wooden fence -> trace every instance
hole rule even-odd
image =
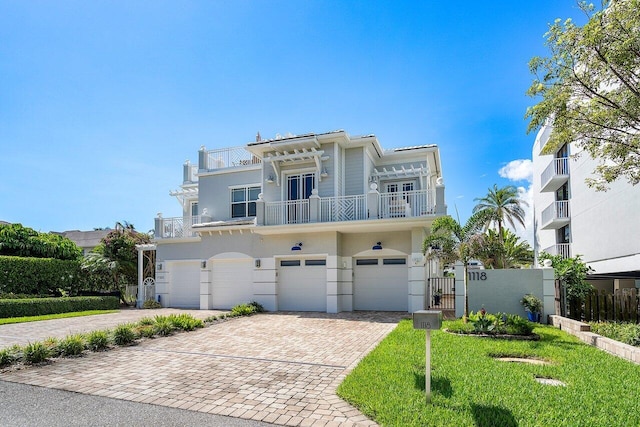
[[[613,293],[604,291],[592,291],[581,305],[571,301],[567,304],[561,304],[561,308],[565,308],[563,315],[570,318],[587,322],[594,321],[611,321],[640,323],[640,296],[635,288],[617,290]],[[561,296],[559,301],[564,302],[564,298]]]

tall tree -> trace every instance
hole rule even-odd
[[[509,229],[505,228],[503,232],[502,240],[498,236],[498,232],[492,229],[488,229],[485,233],[477,238],[473,243],[478,246],[474,250],[478,259],[483,263],[486,268],[513,268],[531,265],[534,260],[534,253],[528,242],[524,241]]]
[[[535,77],[527,92],[529,96],[542,98],[538,104],[528,108],[525,117],[531,119],[528,131],[537,130],[546,123],[553,125],[550,137],[542,152],[552,154],[565,144],[572,143],[584,149],[593,158],[599,160],[595,170],[595,177],[587,180],[588,185],[599,190],[606,190],[607,184],[624,177],[632,186],[640,182],[640,0],[603,0],[599,10],[583,1],[577,3],[589,21],[581,28],[570,19],[563,21],[556,19],[545,35],[550,57],[534,57],[528,66]]]
[[[464,319],[468,317],[469,310],[468,303],[468,262],[476,256],[474,250],[477,246],[473,241],[481,234],[483,225],[486,221],[487,212],[477,212],[472,215],[464,225],[450,216],[437,217],[432,224],[430,235],[425,238],[422,249],[427,258],[432,259],[436,258],[446,264],[451,264],[461,260],[463,266],[465,296]]]
[[[505,235],[503,231],[505,222],[512,226],[515,230],[515,222],[520,223],[524,228],[525,224],[525,213],[521,205],[528,206],[528,203],[520,198],[516,187],[511,185],[499,188],[494,184],[493,188],[489,188],[486,196],[481,198],[476,198],[477,205],[474,207],[473,212],[485,212],[485,228],[487,228],[493,223],[497,224],[498,239],[502,246],[504,246],[504,237]],[[501,265],[506,265],[506,261],[503,257]]]

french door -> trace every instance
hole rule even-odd
[[[308,200],[315,186],[315,173],[303,173],[305,174],[287,175],[287,185],[286,189],[287,193],[287,223],[304,223],[309,221],[309,204]]]

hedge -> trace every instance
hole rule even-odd
[[[74,295],[83,280],[79,260],[63,260],[48,258],[35,258],[8,256],[0,256],[0,293],[7,293],[41,295],[53,295],[60,289]]]
[[[120,309],[119,298],[111,296],[103,297],[72,297],[50,298],[12,299],[0,300],[0,318],[5,318],[42,315],[93,310],[105,310]]]

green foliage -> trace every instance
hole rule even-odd
[[[542,266],[544,260],[548,259],[552,261],[552,267],[554,268],[555,278],[561,281],[566,288],[566,295],[568,300],[573,301],[583,302],[587,295],[591,292],[593,288],[586,280],[587,275],[594,270],[583,262],[580,255],[572,258],[563,258],[559,255],[553,255],[543,252],[539,256],[539,261]]]
[[[87,316],[99,314],[108,314],[118,312],[118,310],[90,310],[86,311],[67,313],[61,313],[37,316],[29,316],[9,318],[0,318],[0,325],[32,322],[46,320],[59,319],[77,317]]]
[[[520,316],[513,314],[497,313],[493,314],[484,312],[482,310],[476,313],[470,312],[468,318],[468,322],[465,322],[461,319],[454,321],[447,322],[446,330],[450,332],[460,334],[467,334],[508,335],[531,336],[534,326],[534,324],[525,319]]]
[[[16,357],[14,353],[11,349],[6,348],[4,349],[0,349],[0,368],[2,368],[11,365],[16,359]]]
[[[150,236],[146,234],[137,232],[131,224],[126,224],[118,226],[103,238],[100,246],[102,255],[108,260],[115,263],[115,269],[118,276],[122,276],[127,283],[137,283],[137,271],[138,253],[135,245],[150,243]]]
[[[155,325],[140,325],[140,324],[136,326],[135,330],[138,336],[146,338],[151,338],[155,337],[156,333],[156,330]]]
[[[499,232],[489,228],[485,233],[473,240],[475,257],[481,261],[486,268],[494,269],[519,267],[532,265],[534,258],[534,253],[528,242],[524,241],[509,229],[504,228],[502,232],[502,239],[499,238]]]
[[[156,322],[155,321],[153,318],[146,316],[147,317],[140,318],[137,323],[140,325],[152,325]]]
[[[102,330],[98,330],[90,332],[86,336],[87,346],[90,350],[95,352],[104,350],[108,348],[109,342],[109,332]]]
[[[162,308],[162,305],[158,302],[154,300],[146,300],[145,302],[144,300],[143,307],[145,309],[157,309]]]
[[[541,313],[542,309],[542,301],[533,294],[527,294],[521,299],[520,304],[524,307],[526,311],[533,313]]]
[[[135,342],[136,336],[132,325],[128,324],[123,324],[115,327],[112,332],[112,340],[114,344],[120,346],[124,346],[129,345]]]
[[[61,350],[59,346],[59,342],[58,338],[54,337],[48,337],[42,341],[43,345],[47,348],[49,357],[57,357],[61,355]]]
[[[0,255],[24,257],[47,258],[53,258],[61,260],[78,260],[82,255],[82,250],[72,241],[60,235],[52,233],[40,233],[30,228],[24,227],[20,224],[0,224]]]
[[[33,342],[35,343],[30,343],[23,348],[23,359],[25,363],[34,364],[41,363],[47,360],[51,356],[51,352],[49,348],[42,342]]]
[[[640,426],[640,414],[637,410],[637,393],[640,382],[640,366],[631,363],[584,344],[566,333],[549,326],[537,325],[535,331],[542,338],[538,341],[482,339],[431,330],[431,377],[432,404],[425,403],[425,332],[413,329],[411,320],[404,320],[348,374],[336,393],[382,426],[560,426]],[[495,359],[495,355],[516,355],[548,361],[548,365],[502,362]],[[535,377],[552,378],[565,382],[568,387],[554,387],[537,383]],[[445,321],[443,327],[450,329],[451,322]]]
[[[236,315],[248,315],[253,314],[256,312],[256,308],[254,306],[247,304],[241,304],[234,306],[231,310],[231,314]]]
[[[0,256],[0,293],[28,294],[39,295],[51,295],[58,294],[60,289],[71,294],[75,294],[79,288],[81,280],[80,262],[76,260],[64,260],[48,258],[31,258],[11,256]]]
[[[172,334],[176,328],[172,320],[167,317],[169,316],[155,316],[155,324],[154,326],[156,334],[163,336],[167,336]]]
[[[171,323],[176,329],[181,329],[185,331],[191,331],[197,328],[204,327],[204,323],[202,320],[194,318],[195,317],[185,313],[180,314],[172,314],[168,316],[168,319]]]
[[[640,324],[633,323],[613,322],[590,322],[591,332],[630,345],[640,347]]]
[[[602,0],[602,9],[596,11],[592,4],[580,0],[579,7],[589,20],[582,28],[569,19],[562,21],[558,19],[551,25],[545,36],[550,53],[549,57],[534,57],[529,64],[530,70],[536,76],[526,94],[533,97],[541,97],[539,103],[527,109],[526,117],[531,119],[528,130],[535,130],[550,122],[553,127],[544,152],[551,155],[565,144],[573,143],[584,149],[592,158],[601,160],[595,170],[596,179],[588,179],[586,183],[599,190],[607,189],[607,184],[624,177],[632,186],[640,182],[640,81],[637,74],[640,69],[640,0]]]
[[[22,300],[8,299],[10,300],[0,300],[0,317],[13,317],[36,316],[49,314],[86,311],[93,310],[110,310],[119,308],[119,298],[107,296],[109,297],[72,297],[50,298],[38,298]]]
[[[82,354],[85,348],[85,341],[82,335],[77,334],[68,336],[61,340],[58,344],[58,348],[62,356],[74,356]]]

